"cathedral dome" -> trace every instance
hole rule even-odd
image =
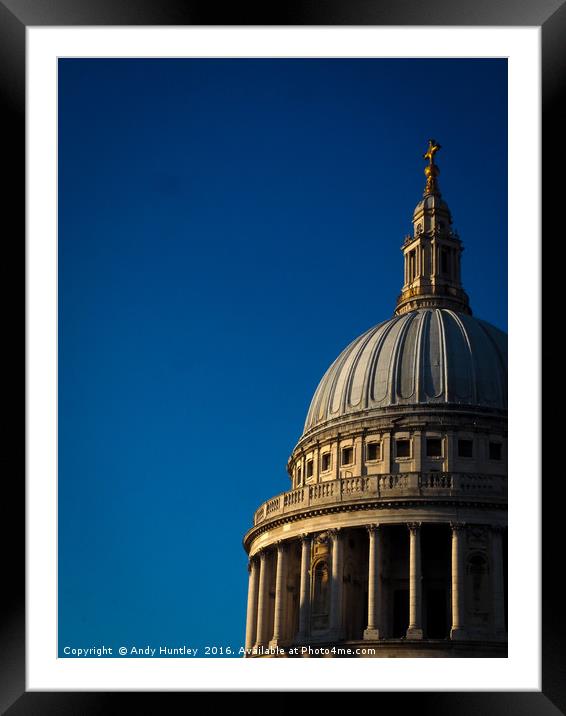
[[[471,316],[444,308],[420,308],[378,324],[367,331],[347,346],[324,375],[313,397],[304,427],[304,434],[325,424],[395,406],[428,405],[448,405],[476,407],[498,411],[507,411],[507,335],[490,324]]]
[[[291,488],[265,501],[254,513],[252,526],[243,539],[250,558],[246,646],[252,656],[264,656],[266,647],[284,655],[344,654],[334,648],[339,643],[356,647],[348,653],[386,657],[507,656],[504,529],[507,521],[507,334],[473,315],[461,281],[462,242],[452,229],[450,211],[440,195],[435,155],[441,146],[433,139],[428,142],[425,193],[413,216],[413,233],[402,242],[403,281],[393,317],[367,330],[343,350],[324,375],[312,400],[302,435],[286,464]]]

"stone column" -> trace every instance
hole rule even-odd
[[[257,626],[256,647],[266,646],[268,642],[267,630],[269,619],[269,567],[268,556],[266,550],[261,550],[260,555],[259,582],[257,616]]]
[[[249,582],[247,608],[246,635],[246,639],[245,646],[246,652],[252,649],[256,640],[257,614],[258,598],[259,571],[256,557],[252,557],[249,562],[248,568],[249,574]]]
[[[407,639],[423,639],[422,622],[422,586],[420,533],[421,523],[416,522],[407,524],[409,530],[410,536],[409,575],[409,626],[406,635]]]
[[[452,536],[451,539],[451,605],[452,621],[451,625],[450,638],[454,640],[462,639],[466,639],[464,620],[465,607],[464,596],[464,571],[463,560],[465,527],[464,523],[451,523]]]
[[[301,641],[305,640],[309,632],[310,602],[311,581],[310,576],[311,552],[312,536],[304,533],[301,537],[301,555],[300,588],[299,617],[299,627],[298,640]]]
[[[491,528],[491,562],[493,606],[493,626],[496,639],[506,639],[504,592],[503,557],[502,536],[502,527],[494,524]]]
[[[332,542],[332,579],[331,590],[330,613],[330,624],[331,638],[338,640],[342,638],[342,611],[343,589],[343,543],[341,531],[338,529],[331,529],[329,532]]]
[[[380,633],[379,614],[381,607],[382,594],[381,593],[381,539],[380,528],[378,524],[367,526],[369,537],[368,592],[368,622],[367,627],[364,632],[364,639],[371,640],[375,640],[380,638]]]
[[[284,634],[285,625],[284,623],[287,589],[287,558],[286,543],[283,541],[277,541],[277,548],[276,584],[275,589],[274,624],[273,634],[270,642],[270,646],[274,647],[279,644]]]

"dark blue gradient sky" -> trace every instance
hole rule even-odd
[[[346,344],[369,327],[391,316],[402,281],[401,244],[424,186],[423,156],[429,136],[439,140],[440,185],[464,244],[463,279],[475,315],[507,329],[507,69],[505,60],[67,60],[59,62],[59,647],[100,645],[241,646],[244,637],[247,582],[246,557],[240,541],[261,501],[289,488],[285,462],[301,432],[310,400],[322,374]]]

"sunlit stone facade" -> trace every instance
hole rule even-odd
[[[243,542],[250,559],[246,635],[247,656],[461,657],[507,656],[507,335],[473,316],[460,280],[461,239],[453,232],[451,214],[439,191],[435,155],[439,147],[432,139],[427,150],[426,190],[413,215],[413,234],[403,241],[404,278],[394,317],[372,328],[350,344],[331,365],[314,394],[302,434],[287,464],[292,488],[260,505]]]

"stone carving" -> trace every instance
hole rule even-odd
[[[450,522],[450,526],[453,532],[454,531],[460,531],[464,530],[466,526],[466,522]]]
[[[486,525],[471,525],[468,530],[468,544],[472,547],[486,547],[488,540],[488,533]]]

